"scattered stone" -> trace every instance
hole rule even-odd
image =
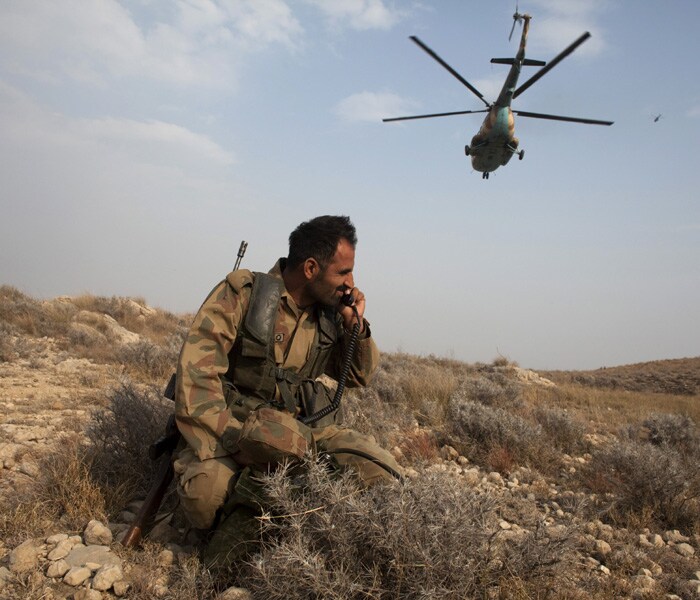
[[[669,530],[664,532],[662,536],[665,541],[668,542],[675,543],[688,542],[691,540],[689,538],[681,534],[679,530]]]
[[[126,581],[116,581],[113,586],[113,590],[114,594],[118,597],[122,597],[126,595],[131,585]]]
[[[455,448],[449,445],[444,445],[440,450],[440,455],[443,460],[449,461],[453,461],[457,459],[459,455]]]
[[[54,545],[68,539],[68,535],[64,533],[60,533],[62,534],[56,534],[51,536],[46,539],[46,543],[50,545]]]
[[[217,596],[215,600],[252,600],[252,596],[250,592],[244,588],[234,587],[230,587]]]
[[[109,545],[112,541],[112,533],[109,528],[99,521],[97,520],[91,520],[88,524],[84,532],[83,537],[86,545]]]
[[[69,585],[75,587],[79,586],[87,580],[92,574],[91,570],[86,567],[72,567],[65,575],[63,579],[64,582]]]
[[[47,569],[46,573],[47,577],[54,578],[58,578],[62,577],[69,571],[71,567],[62,557],[61,559],[55,561],[50,563]]]
[[[24,573],[36,569],[39,563],[39,556],[43,549],[41,544],[31,539],[24,542],[14,549],[10,554],[9,567],[11,572],[16,573]]]
[[[94,589],[82,589],[77,592],[73,595],[74,600],[102,600],[103,596],[100,592]]]
[[[76,546],[71,551],[65,559],[71,567],[81,567],[88,563],[95,563],[101,565],[117,565],[121,566],[121,560],[110,551],[109,547],[103,546]]]
[[[175,555],[173,551],[169,549],[164,549],[158,556],[157,562],[159,566],[165,567],[169,567],[174,563]]]
[[[687,557],[691,557],[695,555],[695,550],[690,544],[686,543],[679,543],[673,546],[673,547],[676,552],[682,556]]]
[[[603,540],[595,540],[595,548],[594,553],[596,557],[602,560],[612,551],[610,544]]]
[[[75,545],[66,535],[66,539],[59,542],[56,546],[48,555],[48,559],[54,561],[64,559],[70,552]]]
[[[121,567],[117,565],[107,565],[100,568],[94,576],[92,585],[93,589],[104,591],[109,590],[118,581],[123,580],[123,573]]]

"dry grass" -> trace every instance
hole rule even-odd
[[[351,477],[333,478],[322,468],[310,463],[305,480],[293,487],[283,472],[268,477],[266,485],[272,500],[272,511],[263,522],[268,532],[262,549],[240,573],[238,583],[253,591],[254,597],[267,599],[308,598],[358,599],[363,598],[402,599],[434,598],[451,599],[500,597],[498,593],[517,593],[506,597],[555,597],[555,590],[565,580],[573,559],[573,541],[577,538],[571,531],[557,539],[544,537],[539,531],[525,532],[520,536],[505,536],[498,527],[500,505],[496,498],[461,485],[447,475],[428,475],[401,485],[376,486],[362,491]]]
[[[345,424],[375,437],[383,447],[401,449],[404,463],[419,468],[439,460],[441,446],[449,443],[483,469],[515,474],[536,498],[526,507],[468,486],[449,474],[424,474],[404,484],[361,491],[349,477],[332,477],[312,463],[305,479],[290,480],[277,473],[266,483],[275,502],[266,521],[267,532],[263,549],[237,575],[236,584],[251,588],[256,598],[496,598],[612,599],[633,594],[629,579],[652,559],[664,567],[655,598],[671,593],[691,598],[688,581],[697,565],[670,553],[615,551],[606,560],[614,574],[600,578],[576,565],[580,538],[576,523],[599,519],[629,529],[629,536],[647,526],[653,533],[676,527],[687,535],[700,534],[700,394],[700,359],[668,361],[581,373],[540,373],[559,384],[552,388],[518,383],[512,363],[500,356],[490,364],[467,365],[454,360],[396,354],[385,355],[370,387],[347,392],[340,411]],[[147,445],[160,435],[171,405],[162,401],[160,390],[174,365],[189,317],[138,309],[142,299],[104,298],[85,295],[70,301],[37,302],[10,286],[0,286],[0,362],[23,360],[32,368],[43,368],[38,353],[42,336],[54,337],[64,354],[122,366],[131,379],[112,391],[83,436],[71,436],[41,463],[41,474],[32,485],[0,499],[0,535],[9,548],[30,536],[81,529],[90,518],[107,518],[146,490],[153,467],[146,455]],[[166,582],[172,600],[213,598],[222,581],[215,581],[194,557],[180,559],[169,571],[156,564],[160,545],[147,543],[143,551],[123,553],[133,565],[131,598],[153,598],[157,582]],[[558,538],[537,527],[554,485],[570,494],[557,500],[579,506]],[[107,313],[126,329],[141,335],[139,343],[116,344],[98,315]],[[528,529],[519,535],[499,533],[498,521],[508,515]],[[28,578],[25,597],[38,599],[44,593]],[[97,315],[92,317],[74,318],[81,310]]]

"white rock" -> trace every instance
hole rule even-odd
[[[9,568],[14,573],[22,573],[36,569],[39,561],[39,556],[44,547],[36,541],[31,539],[24,542],[17,547],[10,553]]]
[[[93,579],[92,585],[93,589],[104,591],[108,590],[118,581],[123,580],[123,573],[121,567],[117,565],[106,565],[98,570]]]
[[[112,541],[112,533],[108,527],[99,521],[95,520],[91,520],[88,524],[84,532],[83,537],[86,545],[109,545]]]
[[[595,550],[596,554],[600,557],[604,557],[608,555],[612,550],[610,545],[606,541],[598,539],[595,543]]]
[[[673,547],[676,552],[682,556],[687,557],[691,557],[695,555],[695,550],[690,544],[686,543],[678,543]]]
[[[114,583],[113,588],[114,595],[118,597],[122,597],[126,595],[131,585],[126,581],[118,581]]]
[[[172,565],[174,562],[175,556],[173,551],[168,549],[162,550],[159,555],[157,560],[159,566],[167,567]]]
[[[57,560],[57,561],[50,563],[47,569],[46,573],[47,577],[53,578],[57,578],[62,577],[67,573],[70,567],[66,561],[62,559]]]
[[[74,600],[102,600],[103,596],[99,591],[92,589],[82,589],[77,592],[73,595]]]
[[[252,600],[252,596],[249,591],[243,588],[235,587],[230,587],[217,596],[215,600]]]
[[[606,575],[610,575],[610,570],[604,565],[600,565],[598,568],[602,573]]]
[[[689,538],[681,534],[679,530],[669,530],[664,532],[662,536],[666,542],[671,542],[675,543],[686,542],[690,541]]]
[[[91,570],[85,567],[73,567],[64,575],[63,581],[67,584],[71,586],[76,587],[80,585],[90,578],[91,574],[92,574]]]
[[[48,555],[48,559],[54,561],[58,560],[63,559],[69,554],[72,549],[74,544],[67,538],[59,542],[56,546]]]
[[[50,545],[54,545],[68,539],[68,535],[64,533],[59,533],[61,534],[56,534],[51,536],[46,539],[46,543]]]

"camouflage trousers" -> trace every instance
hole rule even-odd
[[[200,461],[189,445],[181,451],[174,463],[175,474],[178,478],[178,492],[183,510],[193,527],[200,529],[209,529],[214,523],[218,512],[232,495],[238,474],[243,470],[229,455]],[[404,472],[390,453],[378,445],[374,437],[361,434],[351,429],[332,425],[326,427],[311,429],[317,452],[331,454],[334,463],[344,470],[349,469],[355,472],[364,485],[369,486],[381,481],[393,480],[392,474],[371,459],[376,460],[400,475]]]

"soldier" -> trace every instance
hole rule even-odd
[[[373,438],[335,424],[334,412],[308,427],[299,421],[329,404],[330,391],[316,380],[322,373],[338,379],[353,325],[359,321],[360,329],[347,380],[347,386],[366,386],[378,362],[379,353],[364,315],[366,302],[364,294],[355,287],[353,272],[357,232],[348,217],[322,216],[301,224],[290,234],[288,258],[281,258],[267,275],[243,269],[232,272],[213,289],[197,313],[181,352],[177,368],[176,423],[187,445],[180,451],[174,464],[181,504],[194,529],[215,530],[204,555],[209,564],[223,566],[250,549],[250,542],[258,536],[256,517],[265,501],[255,474],[302,455],[310,448],[329,454],[340,469],[351,468],[366,486],[389,478],[402,470],[390,454],[378,446]]]

